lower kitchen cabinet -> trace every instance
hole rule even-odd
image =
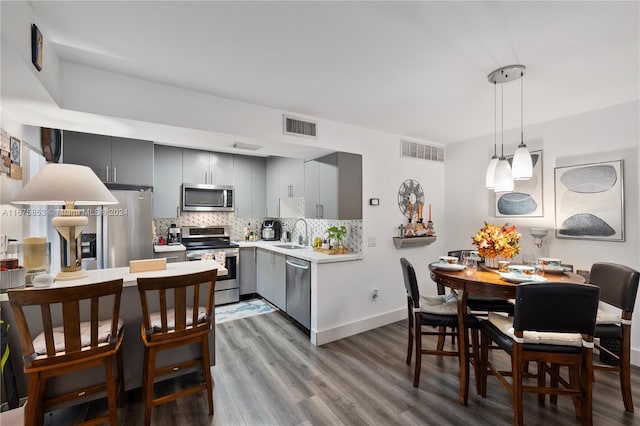
[[[272,303],[280,309],[286,311],[286,272],[285,255],[258,248],[256,251],[256,279],[257,293]]]
[[[184,262],[187,260],[186,257],[186,252],[184,251],[178,251],[174,252],[168,252],[154,253],[154,258],[166,258],[168,263],[180,262]]]
[[[240,291],[240,295],[252,294],[257,292],[256,273],[256,247],[245,247],[240,249],[239,271]]]

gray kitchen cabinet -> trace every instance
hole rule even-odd
[[[280,198],[293,197],[304,197],[304,161],[300,159],[277,157],[268,157],[266,167],[266,217],[279,217],[279,202]]]
[[[154,181],[153,218],[175,218],[180,216],[180,212],[182,173],[182,148],[173,147],[161,145],[155,145],[154,150]]]
[[[256,272],[257,270],[256,247],[240,247],[239,271],[240,291],[240,295],[252,294],[257,292],[257,282],[256,280],[257,276]]]
[[[183,182],[188,183],[222,185],[233,185],[233,156],[230,154],[188,149],[183,149],[182,163]]]
[[[342,220],[362,218],[362,159],[361,155],[342,152],[337,152],[305,163],[304,167],[305,177],[305,214],[306,218],[338,219]]]
[[[153,186],[153,145],[152,141],[147,141],[68,131],[64,131],[63,140],[63,161],[67,163],[84,165],[90,167],[103,182],[108,183],[130,185]]]
[[[236,217],[247,218],[260,218],[265,215],[266,165],[266,159],[262,157],[255,157],[240,155],[233,155],[234,179],[233,183],[235,191],[235,211]]]
[[[258,248],[256,251],[256,279],[257,293],[272,303],[280,309],[286,311],[286,263],[285,265],[286,256],[281,254]]]

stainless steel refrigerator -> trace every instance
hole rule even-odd
[[[112,194],[118,200],[118,204],[105,206],[101,216],[97,218],[97,268],[112,268],[129,266],[129,260],[149,259],[153,257],[153,241],[152,192],[150,188],[145,190],[111,190]]]

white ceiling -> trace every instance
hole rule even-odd
[[[447,143],[493,133],[494,92],[486,77],[492,70],[517,62],[528,67],[524,82],[524,122],[526,126],[639,98],[639,2],[394,2],[159,2],[139,1],[87,2],[31,1],[31,6],[46,32],[47,40],[62,60],[85,65],[223,97],[441,143]],[[505,129],[520,126],[520,84],[505,84]]]

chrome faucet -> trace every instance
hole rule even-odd
[[[292,233],[295,231],[297,223],[301,221],[304,223],[305,227],[305,238],[303,242],[302,235],[298,235],[298,241],[300,245],[302,245],[306,246],[309,244],[308,223],[305,218],[297,218],[292,227]]]

